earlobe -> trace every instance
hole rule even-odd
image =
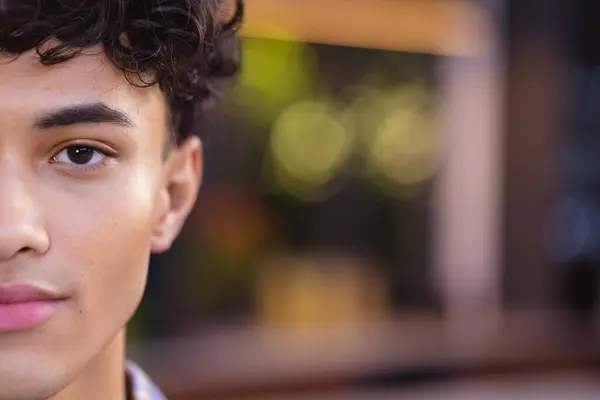
[[[172,243],[176,236],[171,233],[175,231],[175,225],[170,213],[165,213],[157,222],[154,229],[153,235],[150,242],[151,252],[156,254],[161,253],[167,251],[171,247]]]
[[[197,137],[190,137],[170,152],[165,163],[165,173],[162,190],[161,199],[159,203],[160,212],[156,222],[153,236],[151,240],[151,251],[156,254],[168,250],[181,230],[186,219],[195,204],[201,180],[202,160],[201,142]]]

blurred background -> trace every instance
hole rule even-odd
[[[147,295],[129,330],[130,353],[174,400],[201,399],[591,399],[600,396],[600,308],[600,3],[589,0],[246,0],[246,23],[243,30],[243,70],[204,132],[205,170],[199,201],[178,242],[169,253],[152,258]]]

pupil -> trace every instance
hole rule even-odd
[[[73,163],[78,164],[85,164],[89,163],[92,159],[94,154],[94,150],[90,148],[84,147],[72,147],[67,149],[67,153],[68,157]]]

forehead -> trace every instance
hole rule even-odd
[[[130,115],[133,120],[151,118],[153,123],[160,119],[164,121],[165,102],[163,94],[157,86],[146,88],[138,87],[131,84],[120,70],[113,66],[105,56],[101,49],[92,48],[68,61],[52,66],[42,66],[33,50],[17,57],[0,53],[0,124],[4,122],[4,116],[9,115],[12,119],[34,117],[37,112],[78,104],[102,102],[121,109]]]

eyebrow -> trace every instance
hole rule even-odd
[[[48,112],[36,119],[35,127],[43,130],[82,124],[100,124],[104,123],[113,124],[126,127],[131,127],[135,126],[131,119],[125,112],[109,106],[104,103],[95,103],[70,106]]]

